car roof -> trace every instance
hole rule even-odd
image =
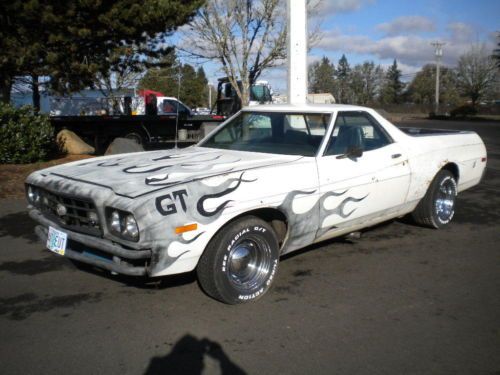
[[[369,108],[360,106],[341,104],[308,104],[269,104],[245,107],[242,109],[243,111],[262,112],[322,112],[345,111],[361,111],[359,110],[367,111],[371,109]]]

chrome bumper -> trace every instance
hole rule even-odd
[[[75,260],[96,266],[114,272],[125,275],[140,276],[147,274],[147,266],[135,266],[129,261],[139,261],[144,260],[144,265],[152,258],[152,251],[149,249],[144,249],[134,250],[126,249],[107,240],[92,236],[75,232],[61,227],[45,218],[36,208],[29,211],[29,216],[41,225],[35,227],[35,232],[41,241],[46,243],[48,235],[48,227],[51,226],[66,233],[68,237],[68,242],[64,256]],[[77,243],[88,249],[88,251],[79,251],[71,243]],[[103,257],[92,253],[93,248],[107,255],[109,259]]]

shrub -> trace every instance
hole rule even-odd
[[[450,112],[450,116],[453,117],[464,117],[473,116],[477,114],[477,110],[471,105],[466,104],[458,107],[454,109]]]
[[[54,130],[47,116],[34,114],[32,108],[28,106],[18,108],[8,105],[0,103],[0,163],[28,163],[45,160],[54,148]]]

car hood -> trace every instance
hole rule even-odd
[[[189,182],[223,174],[265,167],[294,161],[303,157],[204,148],[200,147],[191,147],[183,149],[159,151],[125,154],[89,159],[49,168],[39,172],[44,176],[55,176],[81,183],[87,183],[113,190],[118,195],[134,198],[169,187]]]

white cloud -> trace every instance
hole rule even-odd
[[[473,41],[475,33],[473,28],[469,25],[459,22],[456,22],[448,24],[447,29],[450,34],[450,39],[454,41]]]
[[[376,26],[376,30],[380,31],[389,36],[400,35],[405,33],[422,32],[427,32],[435,30],[435,26],[433,21],[428,18],[420,16],[414,15],[409,16],[405,16],[399,17],[390,22],[380,24]]]
[[[460,27],[456,24],[451,24],[448,29],[459,33],[462,37],[458,38],[456,33],[446,37],[434,38],[411,35],[387,36],[377,39],[364,35],[349,35],[340,33],[337,29],[325,32],[322,40],[318,43],[317,48],[326,51],[330,51],[340,53],[345,53],[349,58],[349,54],[371,55],[376,60],[390,60],[395,59],[400,63],[404,64],[409,67],[421,67],[426,64],[434,61],[434,49],[431,43],[437,39],[445,43],[443,50],[443,63],[450,66],[455,66],[460,55],[469,50],[473,42],[471,36],[474,32],[466,34],[464,30],[473,30],[463,23]],[[493,44],[489,39],[487,42],[487,48],[493,48]],[[464,37],[469,34],[469,38]]]
[[[313,10],[313,14],[321,16],[325,16],[326,15],[331,16],[332,14],[345,13],[357,11],[366,5],[372,4],[375,0],[311,0],[311,6]]]

